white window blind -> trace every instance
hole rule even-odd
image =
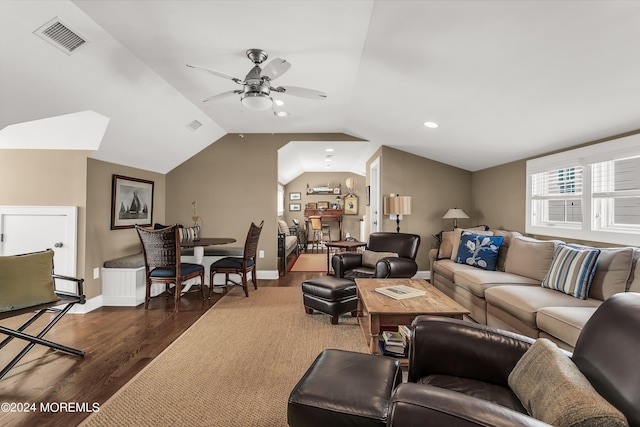
[[[585,147],[527,161],[526,232],[568,238],[621,244],[640,245],[640,134]]]

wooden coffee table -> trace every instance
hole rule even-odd
[[[358,304],[357,309],[359,322],[368,343],[370,353],[374,354],[379,353],[378,342],[382,327],[397,328],[398,325],[410,325],[416,316],[424,314],[449,317],[462,319],[469,311],[434,287],[424,279],[356,279],[358,298]],[[375,288],[392,286],[404,285],[425,291],[426,295],[400,300],[396,300],[374,291]]]

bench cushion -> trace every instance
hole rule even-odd
[[[209,246],[204,246],[204,256],[219,256],[223,257],[228,256],[243,256],[245,250],[241,247],[237,247],[221,245],[213,245]],[[194,248],[186,248],[181,250],[181,256],[194,256]]]
[[[56,301],[60,299],[55,293],[52,272],[54,251],[50,250],[22,255],[0,257],[0,312],[6,312]]]
[[[104,268],[119,268],[134,269],[144,267],[144,256],[141,252],[136,254],[130,255],[106,261],[103,263]]]

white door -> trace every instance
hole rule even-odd
[[[381,216],[380,213],[381,209],[379,188],[380,184],[380,161],[378,157],[371,163],[369,172],[370,180],[370,220],[369,229],[371,233],[380,231],[380,220]]]
[[[13,255],[44,250],[50,248],[54,250],[54,261],[55,273],[70,276],[76,276],[77,220],[77,207],[49,207],[31,206],[27,207],[7,206],[0,206],[0,255]],[[57,285],[59,290],[76,292],[73,283],[60,281]]]

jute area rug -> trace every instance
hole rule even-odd
[[[306,315],[303,308],[301,292],[298,287],[268,288],[250,289],[250,295],[247,299],[240,288],[233,289],[218,302],[182,335],[84,422],[84,426],[221,426],[229,427],[268,426],[286,426],[287,399],[292,389],[319,353],[326,348],[336,348],[367,353],[367,347],[356,320],[349,315],[341,316],[339,325],[331,325],[328,316],[318,313]]]
[[[294,262],[290,270],[296,272],[327,272],[327,254],[310,254],[304,253],[299,255],[297,259]]]

